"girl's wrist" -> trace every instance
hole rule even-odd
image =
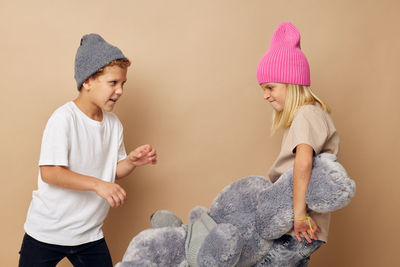
[[[295,210],[293,211],[294,215],[294,218],[303,218],[307,216],[307,212],[304,208],[304,210],[300,210],[296,211]]]
[[[309,219],[307,218],[310,218],[308,214],[303,215],[305,216],[294,216],[294,221],[305,221]]]

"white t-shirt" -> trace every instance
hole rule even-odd
[[[117,162],[127,157],[123,142],[123,127],[115,114],[103,111],[103,120],[99,122],[91,119],[86,115],[71,101],[57,109],[49,119],[43,134],[40,156],[39,165],[52,165],[65,166],[71,171],[90,176],[109,182],[115,182]],[[34,191],[24,227],[27,234],[40,241],[51,244],[72,246],[103,239],[102,225],[109,209],[109,203],[92,191],[83,191],[66,189],[45,183],[42,179],[39,170],[38,181],[38,190]]]

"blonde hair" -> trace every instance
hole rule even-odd
[[[330,110],[329,106],[312,92],[309,86],[298,85],[292,84],[287,84],[287,88],[285,102],[283,110],[279,112],[274,110],[271,130],[271,134],[274,134],[279,128],[284,129],[289,128],[294,118],[295,114],[300,107],[304,105],[314,105],[315,103],[319,103],[322,109],[330,114]]]

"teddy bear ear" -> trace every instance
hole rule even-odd
[[[181,219],[172,212],[168,210],[159,210],[157,211],[151,215],[150,219],[152,227],[153,228],[172,227],[178,227],[182,225],[182,223]]]

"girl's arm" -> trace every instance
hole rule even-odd
[[[74,172],[63,166],[43,165],[45,166],[40,166],[40,171],[42,180],[46,183],[67,189],[87,191],[93,191],[101,197],[108,201],[111,207],[117,207],[121,206],[124,202],[126,198],[126,193],[124,189],[117,184],[112,183],[101,180],[97,178],[81,174]]]
[[[294,167],[293,172],[293,209],[295,221],[294,222],[294,229],[297,239],[301,242],[301,235],[305,237],[309,243],[311,241],[310,237],[317,240],[317,236],[315,235],[315,231],[319,232],[320,230],[313,220],[310,218],[305,219],[307,215],[306,206],[306,194],[309,182],[311,176],[313,156],[313,148],[306,144],[301,144],[296,147],[296,151]],[[310,223],[313,230],[312,232],[310,228]]]

